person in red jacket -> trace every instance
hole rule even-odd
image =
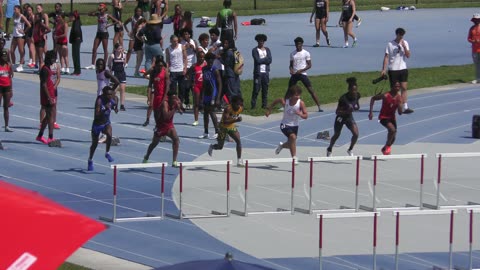
[[[373,111],[372,113],[374,102],[377,100],[382,100],[382,105],[379,116],[379,122],[388,130],[387,139],[385,146],[381,150],[384,155],[390,155],[391,151],[391,147],[395,141],[397,129],[396,116],[396,111],[400,116],[403,112],[403,100],[401,95],[399,92],[401,87],[400,82],[397,81],[393,83],[390,91],[385,93],[380,93],[372,97],[370,103],[369,120],[373,120]]]
[[[472,45],[472,56],[475,67],[475,76],[476,74],[475,80],[472,81],[473,84],[480,83],[480,13],[475,13],[472,18],[471,20],[474,24],[470,29],[468,35],[468,40]]]

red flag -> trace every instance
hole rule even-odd
[[[85,242],[92,237],[105,229],[105,225],[101,223],[66,208],[36,193],[13,185],[0,180],[0,269],[15,270],[35,270],[56,269],[77,249]]]

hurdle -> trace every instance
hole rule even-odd
[[[307,161],[309,161],[309,196],[308,209],[305,209],[296,207],[295,210],[296,211],[307,214],[311,214],[317,212],[336,212],[343,211],[358,212],[358,203],[359,181],[359,175],[360,161],[364,158],[361,156],[336,156],[332,157],[308,157]],[[344,206],[341,206],[341,209],[335,209],[331,210],[323,209],[312,209],[312,204],[313,198],[312,200],[313,178],[313,168],[314,162],[327,162],[329,161],[356,161],[355,187],[354,202],[354,208],[350,209]]]
[[[480,213],[480,209],[478,208],[468,208],[466,210],[469,215],[469,270],[472,270],[473,268],[473,224],[474,213]]]
[[[179,166],[179,213],[177,214],[166,213],[165,216],[176,219],[193,219],[206,218],[229,217],[230,215],[230,165],[232,162],[232,160],[221,160],[217,161],[204,161],[182,162],[178,162]],[[221,165],[226,165],[226,171],[227,169],[226,178],[226,212],[222,212],[213,210],[211,211],[211,215],[188,215],[184,214],[183,209],[183,201],[182,197],[183,189],[183,167],[194,167],[217,166]]]
[[[476,157],[480,157],[480,152],[471,152],[469,153],[437,153],[436,156],[437,160],[438,158],[437,173],[437,185],[436,204],[434,205],[428,204],[424,204],[425,207],[433,209],[444,209],[461,208],[465,208],[472,207],[472,205],[479,205],[480,207],[479,203],[469,201],[468,204],[470,206],[440,206],[440,194],[441,180],[442,164],[443,158],[459,158]]]
[[[400,216],[408,216],[429,215],[445,215],[450,214],[450,221],[449,244],[449,270],[452,269],[453,255],[452,249],[453,245],[453,235],[454,215],[458,211],[454,209],[449,210],[416,210],[398,211],[394,211],[393,214],[396,218],[395,227],[396,225],[395,248],[395,269],[398,270],[399,256],[399,250],[400,228]]]
[[[115,164],[110,166],[111,169],[113,169],[113,214],[111,218],[100,216],[99,219],[103,221],[115,223],[118,222],[141,221],[159,220],[164,218],[164,184],[165,166],[168,166],[168,163],[162,163],[130,164]],[[117,218],[117,174],[119,170],[126,169],[132,169],[153,168],[157,168],[161,166],[161,188],[160,186],[161,194],[161,214],[160,216],[149,214],[143,217],[131,217]]]
[[[235,210],[231,210],[231,213],[242,216],[248,216],[249,214],[253,215],[266,214],[284,214],[289,213],[294,214],[294,199],[295,177],[295,160],[292,158],[277,158],[273,159],[252,159],[244,160],[245,164],[245,171],[244,194],[244,211]],[[292,168],[291,179],[291,188],[290,209],[279,208],[275,211],[248,211],[248,183],[249,177],[248,170],[250,164],[267,164],[276,163],[291,163]]]
[[[428,155],[423,153],[421,154],[409,154],[387,155],[373,155],[369,158],[374,161],[373,172],[373,187],[372,196],[373,198],[372,207],[365,206],[360,204],[360,209],[367,211],[373,211],[373,212],[385,210],[391,210],[412,209],[410,210],[417,209],[423,209],[424,204],[423,203],[423,196],[424,174],[424,160]],[[404,207],[382,208],[376,208],[376,196],[377,174],[377,161],[380,160],[409,159],[420,159],[420,185],[419,206],[417,207],[413,205],[408,204]]]
[[[380,215],[380,212],[358,212],[354,213],[333,213],[325,214],[321,213],[316,215],[319,220],[319,269],[322,270],[323,268],[323,258],[322,254],[323,246],[323,219],[347,218],[356,218],[369,217],[373,217],[373,239],[372,243],[373,249],[372,253],[373,257],[373,270],[376,270],[376,257],[377,235],[377,220]]]

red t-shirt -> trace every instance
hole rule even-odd
[[[471,44],[472,42],[472,53],[480,53],[480,24],[478,24],[473,26],[472,26],[469,31],[468,40]]]
[[[380,120],[384,119],[388,119],[395,120],[396,117],[395,114],[401,102],[401,98],[400,94],[398,94],[394,97],[393,98],[389,91],[384,96],[381,109],[379,116]]]

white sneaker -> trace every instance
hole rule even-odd
[[[353,151],[354,150],[347,150],[347,155],[350,156],[354,156]]]
[[[86,66],[85,69],[91,69],[95,70],[96,66],[95,68],[95,65],[91,64],[93,65]]]
[[[327,157],[331,157],[332,155],[332,151],[328,151],[328,148],[327,151],[326,155]]]
[[[106,135],[102,133],[100,136],[99,141],[98,139],[98,143],[105,143],[105,142],[107,138],[107,136]]]
[[[209,135],[208,133],[204,133],[204,134],[199,136],[198,138],[201,139],[206,139],[210,136]]]
[[[245,167],[245,165],[243,159],[238,159],[237,163],[237,167]]]
[[[218,135],[218,133],[215,133],[214,135],[209,138],[211,139],[217,139]]]
[[[124,68],[127,68],[128,67],[128,63],[125,63]]]
[[[213,149],[213,144],[210,144],[209,148],[208,149],[208,154],[211,158],[212,155]]]
[[[283,143],[281,141],[275,150],[275,154],[277,155],[282,151],[283,147]]]
[[[16,72],[23,72],[24,71],[23,66],[22,64],[19,64],[16,69]]]
[[[198,126],[199,122],[198,124],[198,121],[194,121],[192,124],[192,126]]]
[[[293,157],[292,157],[294,161],[294,165],[299,165],[299,162],[297,157],[295,156]]]

